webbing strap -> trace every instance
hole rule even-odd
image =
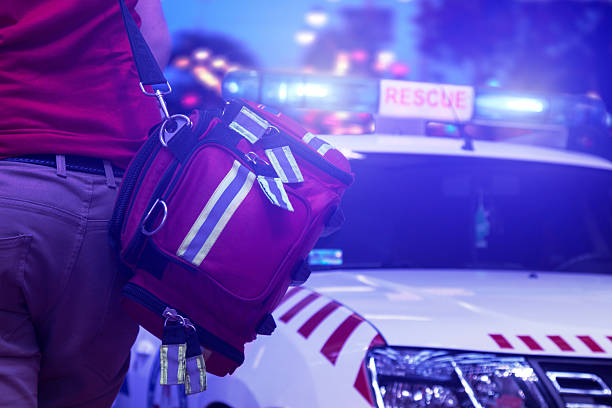
[[[162,72],[152,52],[141,33],[136,23],[123,0],[118,0],[132,51],[133,56],[140,80],[143,85],[160,86],[167,84],[167,81]]]

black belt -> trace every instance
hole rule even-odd
[[[74,155],[64,155],[66,161],[65,166],[67,170],[82,172],[100,175],[105,175],[104,163],[102,159],[90,157]],[[50,167],[57,167],[56,156],[51,154],[39,154],[35,155],[24,155],[16,157],[7,158],[3,160],[9,161],[28,163],[42,165]],[[124,170],[113,165],[112,166],[114,177],[122,178],[124,174]]]

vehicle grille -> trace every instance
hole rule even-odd
[[[612,362],[598,359],[567,359],[545,358],[531,358],[530,362],[559,406],[569,408],[612,408]]]

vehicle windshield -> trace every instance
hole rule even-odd
[[[346,268],[431,268],[541,270],[556,270],[612,273],[612,171],[561,165],[493,159],[391,154],[367,154],[364,159],[350,161],[357,180],[346,193],[342,205],[346,220],[342,228],[331,235],[320,239],[310,257],[313,269]]]

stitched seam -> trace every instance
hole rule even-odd
[[[5,200],[9,202],[2,205],[8,205],[17,208],[24,208],[15,203],[25,203],[30,204],[41,209],[45,209],[45,208],[54,210],[54,213],[50,215],[58,215],[57,212],[59,212],[67,216],[72,220],[75,218],[80,219],[84,217],[82,215],[75,212],[68,211],[59,207],[54,206],[46,203],[40,203],[40,202],[13,197],[0,195],[0,200]],[[15,202],[12,206],[10,202]]]
[[[19,240],[19,245],[14,247],[20,252],[20,258],[17,267],[17,277],[19,284],[19,289],[25,302],[27,308],[27,312],[23,314],[25,321],[31,321],[33,320],[30,312],[27,293],[24,289],[26,261],[28,257],[30,250],[32,239],[32,235],[26,234],[21,234]],[[12,331],[5,333],[2,337],[5,339],[10,339],[13,335],[20,327],[16,326]]]

